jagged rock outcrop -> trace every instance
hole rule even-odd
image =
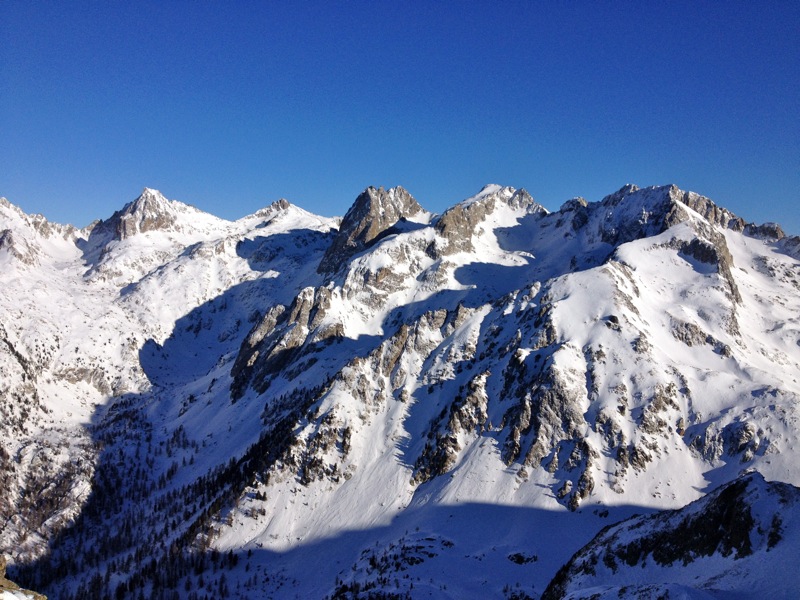
[[[740,463],[746,463],[752,461],[758,453],[762,455],[768,450],[770,444],[769,435],[754,422],[746,417],[740,417],[724,425],[713,424],[691,438],[690,447],[708,461],[716,461],[726,456],[738,458]]]
[[[705,264],[712,265],[727,284],[731,298],[734,303],[741,303],[742,299],[731,270],[735,265],[723,235],[715,231],[709,231],[707,239],[697,238],[681,245],[681,253]]]
[[[444,212],[435,222],[435,231],[446,241],[443,247],[437,247],[432,251],[435,256],[445,256],[461,252],[470,252],[474,250],[473,238],[478,232],[480,226],[497,207],[498,203],[503,203],[516,210],[527,212],[544,214],[546,211],[523,189],[503,188],[497,185],[487,185],[477,196],[462,202]]]
[[[487,400],[485,387],[489,372],[484,372],[469,381],[466,387],[454,399],[448,408],[444,408],[429,430],[425,446],[415,462],[412,482],[417,485],[448,472],[453,466],[468,437],[478,433],[488,427]]]
[[[786,237],[785,233],[778,223],[766,223],[759,225],[749,223],[744,229],[745,234],[754,237],[770,241],[779,241]]]
[[[233,381],[231,391],[234,401],[242,396],[249,384],[262,394],[267,389],[270,378],[285,369],[290,369],[286,375],[291,376],[292,370],[300,368],[301,351],[305,345],[330,343],[344,333],[340,322],[325,323],[325,317],[330,306],[332,292],[330,287],[308,288],[301,291],[289,307],[278,305],[272,307],[250,332],[244,342],[232,370]]]
[[[347,262],[350,257],[363,250],[389,232],[390,228],[401,220],[424,217],[425,211],[413,197],[402,186],[388,189],[369,187],[359,196],[343,218],[337,235],[321,260],[318,270],[321,273],[332,273]]]
[[[39,267],[46,256],[46,252],[42,246],[47,242],[64,242],[68,245],[76,242],[79,238],[79,231],[71,225],[63,225],[49,222],[44,216],[39,214],[29,215],[3,197],[0,197],[0,257],[6,255],[28,267]]]
[[[705,344],[711,346],[714,352],[724,357],[729,357],[733,354],[730,346],[721,342],[709,333],[703,331],[700,327],[693,323],[673,319],[672,324],[672,333],[674,337],[689,346],[696,346],[701,344]]]
[[[800,260],[800,236],[791,236],[783,239],[783,246],[788,254],[796,259]]]
[[[737,232],[743,231],[745,227],[744,220],[725,209],[717,205],[707,197],[691,192],[682,192],[675,186],[670,186],[670,192],[672,197],[677,198],[684,204],[699,214],[710,223],[717,226]]]
[[[560,212],[576,212],[579,224],[588,221],[587,212],[601,211],[603,216],[600,235],[604,241],[612,245],[616,245],[642,238],[656,235],[674,226],[692,220],[687,208],[700,215],[704,223],[741,233],[745,228],[745,221],[727,210],[718,206],[711,200],[693,192],[685,192],[673,185],[639,189],[636,185],[627,184],[618,191],[603,198],[600,202],[583,206],[573,201],[566,203]]]

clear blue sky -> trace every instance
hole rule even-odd
[[[594,201],[630,182],[642,186],[673,183],[706,195],[749,220],[778,222],[800,235],[800,3],[794,2],[279,2],[102,2],[3,0],[0,6],[0,194],[27,211],[81,226],[108,216],[148,187],[223,217],[240,218],[283,196],[307,210],[329,216],[343,214],[361,190],[370,185],[405,186],[428,210],[440,211],[492,182],[524,188],[550,210],[577,194]]]

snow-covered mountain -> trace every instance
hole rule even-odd
[[[149,190],[107,219],[82,230],[50,223],[0,199],[0,481],[0,545],[18,582],[56,598],[111,597],[539,597],[562,566],[604,527],[631,515],[680,508],[737,479],[745,469],[770,480],[800,485],[797,462],[800,347],[800,238],[786,237],[778,225],[751,225],[702,196],[670,186],[639,189],[630,185],[596,203],[573,198],[551,214],[523,190],[491,185],[439,215],[428,212],[404,189],[366,189],[341,220],[314,216],[283,200],[237,222],[224,221]],[[628,580],[629,570],[607,570],[590,582],[574,577],[548,594],[651,583],[715,595],[713,578],[694,584],[681,577]],[[749,562],[748,570],[799,549],[792,533]],[[735,577],[737,560],[724,552],[714,556],[715,582]],[[788,574],[785,590],[800,587]]]

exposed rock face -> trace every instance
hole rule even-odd
[[[724,456],[735,457],[742,463],[751,462],[758,453],[762,455],[768,451],[770,443],[768,434],[755,423],[747,418],[741,418],[722,426],[711,426],[692,438],[690,447],[710,462],[718,460]]]
[[[761,225],[749,224],[744,228],[745,234],[761,239],[772,241],[777,241],[781,240],[786,236],[780,225],[773,223],[766,223]]]
[[[716,353],[726,357],[730,357],[732,353],[731,347],[721,342],[695,324],[677,320],[672,320],[672,333],[674,337],[689,346],[696,346],[702,344],[710,345]]]
[[[113,233],[113,239],[122,240],[139,233],[144,233],[148,231],[168,229],[175,224],[176,218],[168,206],[168,201],[156,190],[145,188],[141,195],[133,202],[127,205],[120,211],[115,212],[110,218],[98,227],[110,229]]]
[[[318,269],[320,273],[332,273],[347,262],[350,257],[366,248],[399,221],[424,215],[425,211],[409,193],[401,187],[388,189],[369,187],[359,196],[343,218],[338,234],[323,258]]]
[[[663,232],[677,224],[691,220],[686,207],[699,214],[706,223],[737,232],[745,230],[745,222],[734,214],[718,206],[710,199],[692,192],[684,192],[673,185],[641,189],[629,183],[613,194],[606,197],[599,203],[587,207],[592,210],[603,210],[606,214],[606,221],[615,223],[613,227],[603,227],[603,240],[611,244],[618,244]],[[630,202],[634,202],[640,213],[636,215],[630,214],[624,219],[612,219],[613,213],[624,214]],[[569,204],[564,207],[574,211],[579,205]]]
[[[33,247],[24,239],[19,239],[10,229],[6,229],[0,232],[0,251],[4,251],[17,260],[26,265],[31,266],[38,264],[38,251]]]
[[[472,240],[481,225],[492,212],[496,209],[499,202],[505,203],[511,208],[528,212],[545,212],[524,189],[514,191],[512,188],[501,188],[495,185],[485,187],[476,197],[458,204],[446,211],[436,221],[435,228],[437,232],[446,242],[445,246],[436,250],[436,256],[444,256],[461,252],[469,252],[474,250]]]
[[[745,224],[744,220],[725,209],[718,206],[708,198],[692,192],[685,192],[681,193],[675,186],[671,186],[673,196],[678,197],[681,202],[699,214],[710,223],[732,231],[741,232],[745,228]]]
[[[412,482],[417,485],[448,472],[455,464],[458,454],[462,450],[466,437],[470,437],[486,428],[488,424],[487,401],[485,386],[489,372],[478,374],[453,401],[448,409],[442,411],[429,430],[425,447],[415,463]]]
[[[783,246],[789,255],[800,260],[800,236],[792,236],[784,238],[783,242]]]
[[[572,354],[573,348],[561,346],[550,338],[555,349],[551,359],[537,369],[526,368],[522,365],[515,366],[519,371],[508,392],[509,396],[519,398],[518,402],[505,412],[501,425],[509,430],[503,448],[503,459],[507,465],[522,462],[521,477],[526,478],[529,470],[544,467],[551,473],[559,472],[559,483],[556,494],[571,510],[575,510],[583,499],[589,496],[595,484],[590,469],[598,455],[591,442],[585,439],[588,425],[583,415],[587,393],[585,386],[578,383],[587,380],[576,372],[559,366],[556,359]],[[552,347],[542,346],[540,350],[553,351]]]
[[[301,364],[302,347],[307,344],[329,342],[343,334],[341,323],[324,325],[324,318],[331,303],[331,289],[326,287],[303,289],[288,308],[281,305],[273,306],[251,331],[245,341],[232,370],[233,380],[231,391],[234,400],[240,398],[248,385],[253,385],[261,394],[268,388],[270,377],[280,373],[282,369],[289,369],[288,375]]]
[[[735,303],[740,303],[742,299],[736,283],[732,273],[734,262],[726,243],[724,236],[714,230],[708,233],[708,239],[695,238],[687,244],[683,244],[681,250],[685,255],[690,256],[703,263],[712,264],[728,286],[731,297]]]

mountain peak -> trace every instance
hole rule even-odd
[[[369,186],[357,198],[344,217],[343,223],[357,219],[365,212],[380,218],[376,221],[371,222],[371,231],[366,235],[376,235],[376,229],[380,227],[383,222],[393,221],[392,224],[401,218],[406,218],[425,211],[406,189],[400,186],[385,189],[381,186],[377,188]]]
[[[138,233],[142,233],[153,230],[161,230],[170,228],[175,223],[176,219],[174,212],[170,206],[170,202],[157,190],[145,187],[142,194],[135,200],[127,205],[120,211],[114,213],[109,221],[114,223],[115,238],[122,240]]]
[[[283,198],[280,198],[269,205],[256,211],[256,212],[244,219],[255,217],[263,219],[267,219],[275,217],[275,216],[286,212],[294,206],[287,200]]]
[[[538,213],[545,214],[547,211],[533,199],[531,195],[524,189],[517,190],[509,186],[504,187],[494,184],[490,184],[483,187],[479,193],[462,201],[444,212],[438,219],[435,226],[437,231],[447,242],[438,250],[444,254],[452,254],[457,252],[474,250],[471,239],[479,225],[491,214],[499,208],[505,207],[515,211],[521,211],[525,213]]]
[[[142,193],[139,197],[158,197],[162,199],[165,199],[159,190],[153,189],[155,188],[144,187]]]
[[[150,188],[145,187],[139,197],[129,204],[130,208],[130,212],[164,212],[168,210],[172,202],[165,197],[160,191]]]
[[[485,184],[478,193],[460,202],[457,206],[462,206],[466,207],[476,203],[485,202],[487,199],[500,197],[506,200],[512,197],[515,192],[515,189],[509,186],[502,186],[498,184]]]
[[[709,226],[725,228],[740,232],[746,227],[744,221],[732,213],[716,205],[709,199],[693,192],[685,192],[675,185],[666,185],[641,188],[632,184],[627,184],[615,192],[606,196],[598,202],[590,203],[574,199],[568,201],[561,207],[560,212],[572,214],[573,228],[579,229],[591,221],[591,214],[599,225],[603,241],[615,246],[637,239],[658,234],[679,223],[690,222],[697,232],[710,235]]]
[[[640,188],[634,184],[627,183],[618,190],[617,191],[602,198],[600,202],[602,204],[609,205],[615,205],[620,203],[624,199],[630,195],[640,190]]]
[[[319,273],[329,273],[335,271],[343,262],[373,242],[384,232],[401,220],[427,213],[405,188],[398,186],[387,190],[382,187],[377,188],[370,186],[359,195],[342,220],[339,232],[320,263]]]
[[[476,198],[480,197],[484,197],[489,195],[494,194],[504,189],[504,186],[494,183],[490,183],[483,186],[479,193],[475,196]]]

